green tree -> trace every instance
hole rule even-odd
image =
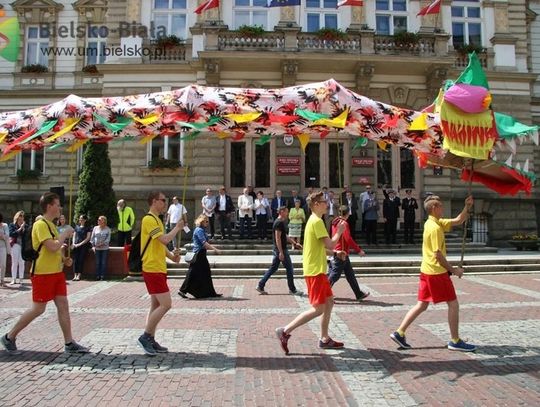
[[[113,187],[113,179],[111,173],[111,164],[109,156],[108,147],[107,143],[88,143],[83,158],[83,166],[79,180],[79,190],[77,200],[75,206],[75,223],[79,214],[86,214],[89,218],[88,224],[93,225],[97,224],[97,218],[102,215],[107,216],[107,223],[110,228],[115,228],[118,222],[118,216],[116,208],[116,199]]]

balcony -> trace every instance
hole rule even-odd
[[[266,32],[260,35],[255,36],[242,34],[235,31],[225,31],[218,34],[218,49],[222,51],[284,51],[285,49],[285,37],[283,33],[277,32]]]
[[[144,45],[147,50],[143,58],[144,63],[177,63],[191,60],[191,41],[189,40],[181,44],[163,47],[153,42],[148,43]]]
[[[299,51],[321,52],[336,52],[361,53],[361,43],[359,35],[347,35],[339,39],[326,39],[322,38],[316,34],[312,33],[299,32],[297,35],[297,47]]]
[[[423,35],[419,37],[417,42],[409,43],[396,43],[396,42],[393,36],[381,35],[374,35],[374,49],[376,54],[385,55],[394,55],[398,54],[403,55],[426,56],[435,56],[435,46],[436,40],[435,35]]]

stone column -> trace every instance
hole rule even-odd
[[[375,66],[370,64],[364,63],[358,63],[356,67],[356,86],[360,94],[365,95],[369,95],[370,83],[375,71]]]
[[[508,19],[508,2],[505,0],[494,0],[492,4],[494,8],[494,25],[496,29],[494,36],[489,40],[493,46],[494,56],[494,69],[505,70],[516,70],[516,48],[517,38],[510,33]]]
[[[447,5],[451,5],[451,0],[442,0],[441,5],[440,12],[437,14],[431,14],[420,16],[421,20],[421,25],[419,31],[421,33],[431,33],[440,31],[442,28],[443,6]],[[428,5],[434,1],[432,0],[420,0],[420,9]],[[417,18],[416,16],[413,18]]]
[[[224,23],[220,17],[221,1],[220,6],[203,12],[197,15],[197,21],[194,25],[205,25],[209,24],[218,25],[224,25]],[[197,0],[197,6],[198,6],[206,2],[208,0]]]
[[[351,23],[346,32],[364,30],[368,28],[367,22],[365,16],[364,7],[350,7],[351,11]]]
[[[287,7],[280,7],[280,20],[276,27],[298,28],[299,27],[296,21],[296,6],[289,6]]]

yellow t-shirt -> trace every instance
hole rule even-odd
[[[327,274],[326,250],[323,238],[328,237],[329,236],[325,226],[324,221],[313,213],[308,220],[305,230],[303,246],[303,275],[312,277],[321,274]]]
[[[140,249],[142,254],[142,252],[150,237],[151,240],[142,258],[143,266],[143,271],[149,273],[167,273],[166,258],[166,246],[156,239],[165,233],[165,229],[162,221],[156,216],[149,212],[149,216],[144,216],[142,220]]]
[[[43,244],[39,252],[39,256],[36,260],[34,272],[35,275],[43,275],[59,273],[63,271],[62,256],[61,249],[53,252],[48,250]],[[38,250],[40,244],[50,239],[57,240],[59,235],[56,227],[52,222],[42,219],[35,222],[32,228],[32,245],[34,250]]]
[[[441,265],[440,265],[435,256],[435,251],[440,251],[446,257],[446,247],[444,233],[451,230],[451,219],[446,219],[442,218],[437,220],[436,218],[430,215],[424,225],[422,255],[421,272],[425,274],[432,275],[444,274],[448,271]]]

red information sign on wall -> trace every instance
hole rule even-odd
[[[373,157],[353,157],[352,162],[352,166],[355,167],[373,167],[375,161]]]
[[[278,156],[277,161],[278,166],[299,166],[300,164],[300,158],[298,157],[279,157]]]
[[[284,167],[286,166],[279,166],[278,168],[277,166],[277,171],[278,175],[300,175],[300,166],[290,166]]]

